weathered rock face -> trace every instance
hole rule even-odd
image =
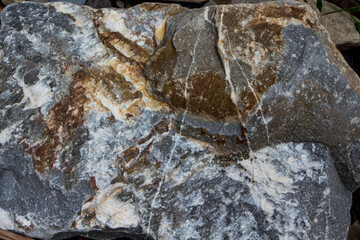
[[[358,47],[360,46],[360,35],[355,28],[353,19],[345,12],[337,12],[339,13],[326,15],[321,16],[321,21],[323,25],[329,33],[332,41],[336,44],[337,48],[341,50],[346,50]],[[341,8],[332,3],[327,1],[323,1],[322,14],[327,13],[341,9]],[[274,0],[231,0],[230,2],[231,4],[248,3],[258,3],[272,1]],[[300,0],[307,3],[317,11],[318,11],[316,6],[317,2],[316,0]],[[289,0],[282,0],[287,1]]]
[[[0,228],[15,230],[39,238],[59,238],[84,232],[101,239],[124,235],[135,238],[178,239],[345,239],[349,223],[350,194],[343,184],[349,189],[359,185],[360,119],[359,78],[347,67],[318,20],[318,16],[306,5],[279,2],[254,5],[217,6],[194,10],[187,10],[176,5],[145,4],[126,10],[103,9],[99,10],[64,3],[38,4],[29,2],[9,6],[1,13],[2,29],[0,33],[1,54],[0,113]]]

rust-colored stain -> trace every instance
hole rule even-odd
[[[31,222],[30,225],[26,226],[22,225],[19,221],[16,220],[16,218],[14,218],[14,221],[16,225],[20,228],[24,229],[26,232],[31,231],[34,227],[34,226]],[[0,238],[1,240],[1,235]]]
[[[143,144],[145,143],[158,133],[158,134],[162,134],[169,131],[169,121],[165,118],[162,119],[162,120],[151,129],[150,134],[143,138],[139,140],[138,144]]]
[[[88,100],[86,96],[85,89],[82,84],[86,81],[88,77],[86,73],[81,70],[74,75],[74,80],[69,89],[69,94],[63,98],[51,108],[45,120],[40,120],[46,124],[44,138],[38,142],[40,143],[32,147],[26,146],[26,152],[34,156],[34,168],[41,173],[47,168],[52,168],[58,157],[58,155],[62,149],[74,135],[77,129],[79,129],[83,124],[85,117],[84,106]]]
[[[187,109],[197,115],[213,118],[213,119],[224,120],[230,118],[234,119],[237,114],[237,110],[235,105],[232,101],[230,95],[226,89],[228,83],[218,75],[207,72],[203,72],[197,73],[189,77],[189,79],[175,79],[173,76],[173,71],[177,63],[177,57],[178,55],[172,43],[172,39],[170,39],[156,54],[147,67],[148,75],[153,76],[148,79],[148,91],[156,100],[168,103],[172,107],[176,109]],[[185,91],[185,87],[188,87],[187,92],[187,98],[186,100]]]
[[[285,42],[282,36],[282,32],[284,27],[279,19],[293,18],[297,18],[301,19],[305,14],[304,10],[300,8],[274,7],[262,7],[255,8],[255,16],[260,16],[247,24],[246,28],[239,28],[238,24],[242,19],[246,19],[249,13],[247,8],[241,13],[235,8],[228,8],[223,19],[223,25],[226,26],[227,32],[225,42],[219,43],[230,49],[235,61],[239,67],[239,71],[244,75],[239,75],[244,79],[240,79],[242,87],[238,92],[238,111],[242,120],[247,119],[257,108],[262,95],[267,92],[269,88],[277,82],[277,73],[280,60],[286,60],[282,54]],[[248,49],[248,56],[255,56],[257,51],[262,53],[261,65],[252,65],[251,60],[242,55],[241,49]]]
[[[238,135],[224,135],[217,133],[212,133],[207,129],[202,127],[198,128],[190,126],[184,123],[176,122],[176,128],[178,133],[180,130],[180,126],[182,126],[181,133],[184,136],[204,142],[209,144],[214,147],[215,151],[221,154],[229,154],[235,152],[242,152],[242,154],[246,154],[248,151],[248,143],[246,139],[246,128],[241,127],[241,133]]]
[[[139,4],[140,8],[150,12],[151,11],[166,11],[166,12],[168,16],[173,16],[186,10],[188,9],[179,5],[171,5],[169,9],[169,5],[167,5],[160,3],[147,3],[145,2],[140,5]]]
[[[117,176],[117,181],[127,181],[128,179],[129,178],[123,176],[125,172],[127,177],[128,176],[135,172],[141,171],[154,165],[148,160],[147,156],[148,156],[150,152],[150,148],[149,146],[140,152],[138,148],[132,146],[123,152],[123,154],[119,156],[118,161],[120,165],[121,172],[120,172],[118,178]]]
[[[253,16],[261,16],[267,18],[279,18],[277,19],[284,18],[292,18],[302,20],[306,13],[306,10],[300,7],[292,6],[281,6],[274,4],[270,4],[272,5],[268,5],[265,7],[261,7],[255,8]]]
[[[90,185],[93,189],[98,190],[100,189],[97,187],[96,180],[95,176],[91,176],[89,180]]]
[[[229,94],[226,90],[227,86],[227,82],[222,78],[218,75],[207,72],[201,72],[193,75],[189,77],[188,82],[189,87],[188,92],[187,109],[193,113],[197,115],[203,116],[207,116],[214,119],[225,120],[233,119],[233,120],[237,119],[237,107],[233,102]]]
[[[107,93],[107,95],[115,101],[126,101],[142,97],[142,93],[134,88],[133,84],[125,80],[125,78],[120,74],[116,72],[113,68],[110,68],[105,71],[95,71],[90,69],[88,70],[92,78],[93,78],[95,87],[102,87]]]
[[[132,41],[126,38],[121,34],[118,32],[107,32],[105,33],[101,33],[99,36],[103,43],[108,47],[114,50],[115,48],[118,53],[117,45],[123,49],[125,49],[129,51],[132,55],[133,59],[139,62],[143,63],[147,62],[150,57],[151,53],[147,50],[146,49],[141,47],[135,42]]]

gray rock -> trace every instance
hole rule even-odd
[[[120,8],[124,8],[125,6],[124,2],[119,0],[116,1],[116,6]]]
[[[353,19],[345,12],[339,12],[333,14],[325,15],[321,16],[321,21],[324,26],[329,33],[332,41],[334,42],[339,50],[346,50],[358,47],[360,46],[360,35],[357,31],[355,27]],[[322,1],[323,5],[322,14],[342,9],[337,6],[327,1]],[[231,0],[230,3],[233,4],[241,4],[254,3],[269,2],[274,0]],[[316,0],[308,0],[306,1],[315,11],[319,11],[316,6]],[[304,0],[300,1],[305,2]],[[289,0],[282,0],[287,1]],[[355,17],[359,21],[359,20]]]
[[[356,30],[353,19],[345,12],[339,12],[333,14],[325,15],[321,16],[322,22],[326,29],[330,34],[332,40],[340,50],[346,50],[358,47],[360,46],[360,34]],[[324,1],[323,3],[322,14],[342,9],[331,2]],[[316,0],[309,0],[309,4],[315,8],[316,6]],[[359,22],[360,20],[355,17]]]
[[[84,5],[86,2],[86,0],[47,0],[50,2],[66,2],[80,5]]]
[[[157,4],[144,4],[128,9],[97,9],[66,3],[41,4],[28,2],[9,6],[1,13],[0,50],[0,228],[22,232],[32,237],[60,239],[80,234],[99,239],[109,239],[120,236],[144,239],[346,239],[350,218],[351,190],[359,185],[360,122],[359,79],[342,58],[319,21],[318,15],[308,5],[281,2],[257,4],[218,6],[188,10],[177,5]]]
[[[11,4],[23,1],[24,0],[1,0],[2,3],[6,6],[10,4]]]

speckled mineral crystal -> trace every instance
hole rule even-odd
[[[0,57],[0,228],[12,230],[37,238],[56,239],[83,234],[100,239],[124,236],[138,239],[345,239],[350,219],[349,212],[352,188],[359,186],[360,122],[360,80],[346,64],[320,23],[317,14],[309,6],[293,2],[217,6],[188,10],[177,5],[145,4],[126,10],[105,9],[99,10],[67,3],[44,4],[28,2],[9,6],[1,12]]]

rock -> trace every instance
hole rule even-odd
[[[350,220],[351,189],[359,185],[360,122],[359,79],[347,65],[319,21],[319,16],[308,5],[292,2],[214,6],[190,11],[177,5],[157,4],[144,4],[128,9],[97,9],[66,3],[43,4],[27,2],[7,7],[1,14],[2,26],[0,34],[0,196],[0,228],[24,233],[31,237],[60,239],[82,234],[97,239],[107,239],[124,236],[136,239],[304,239],[345,239]]]
[[[208,0],[172,0],[172,2],[176,2],[187,3],[193,3],[198,4],[206,2]],[[162,2],[161,0],[160,2]]]
[[[353,19],[345,12],[340,12],[336,13],[322,16],[322,22],[325,27],[329,32],[332,40],[337,46],[341,50],[345,50],[355,48],[360,46],[360,34],[356,30]],[[329,12],[330,12],[342,9],[335,5],[327,1],[323,1],[323,5],[322,12],[323,14]],[[309,0],[310,4],[315,7],[316,5],[316,0]],[[356,18],[359,22],[360,20]]]
[[[125,6],[124,2],[122,1],[117,0],[116,2],[116,6],[120,8],[124,8]]]
[[[112,7],[111,1],[109,0],[87,0],[86,3],[86,5],[90,6],[94,8],[108,8]]]
[[[203,6],[204,7],[210,6],[217,5],[217,3],[215,1],[211,0],[207,1]]]
[[[86,2],[86,0],[47,0],[50,2],[66,2],[80,5],[84,5]]]
[[[360,225],[358,220],[357,220],[350,226],[349,231],[348,240],[359,240],[360,236]]]
[[[357,31],[355,27],[353,19],[345,12],[339,12],[334,14],[324,15],[321,17],[322,23],[326,29],[329,33],[332,40],[335,43],[339,50],[346,50],[358,47],[360,46],[360,35]],[[326,13],[342,9],[337,6],[327,1],[322,1],[323,3],[322,14]],[[274,0],[231,0],[230,4],[251,3],[257,3],[273,1]],[[317,0],[308,0],[306,1],[313,9],[317,10],[316,4]],[[356,18],[359,22],[360,20]]]
[[[17,2],[21,2],[24,0],[1,0],[2,3],[6,6],[10,4],[17,3]]]

